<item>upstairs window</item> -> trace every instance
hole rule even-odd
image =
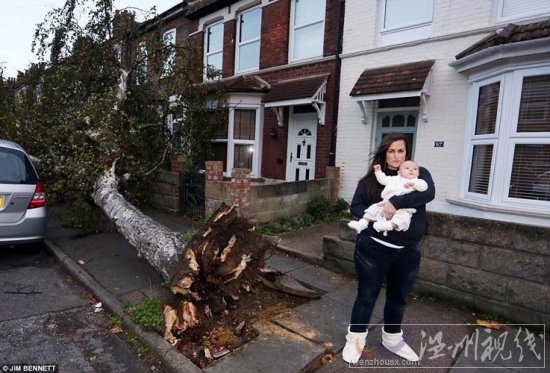
[[[381,17],[380,24],[380,44],[385,45],[407,42],[429,37],[432,32],[433,10],[434,0],[379,0],[380,12]]]
[[[519,19],[539,17],[550,14],[550,0],[498,0],[498,10],[497,19],[501,22],[505,22]]]
[[[215,77],[221,75],[223,55],[223,22],[219,22],[206,27],[205,48],[205,68],[206,66],[205,77],[207,80]]]
[[[164,63],[162,77],[166,77],[167,75],[171,74],[173,67],[175,63],[176,55],[176,48],[175,50],[176,42],[176,29],[172,29],[167,31],[163,34],[163,41],[165,45],[168,49],[168,53]]]
[[[301,60],[323,56],[325,10],[326,4],[326,0],[292,0],[291,21],[291,28],[290,33],[291,37],[290,48],[290,61]]]
[[[261,23],[261,16],[262,12],[260,7],[256,7],[240,14],[238,20],[236,59],[236,68],[237,72],[241,72],[255,70],[259,68],[260,45]]]
[[[148,70],[148,55],[146,43],[143,41],[138,44],[136,55],[136,62],[137,66],[136,73],[136,80],[137,84],[143,84],[147,80]]]
[[[383,21],[383,30],[395,29],[409,27],[432,22],[433,4],[433,0],[385,0],[384,16]]]

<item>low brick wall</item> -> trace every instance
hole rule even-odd
[[[521,322],[550,324],[550,242],[550,229],[434,213],[429,213],[429,230],[423,241],[423,256],[420,271],[415,287],[416,291],[431,293],[454,302],[501,315],[512,320]],[[355,232],[347,227],[347,221],[342,221],[339,237],[324,237],[324,253],[327,266],[354,274],[353,255]]]
[[[335,204],[339,187],[339,167],[327,167],[327,178],[304,181],[267,183],[263,182],[250,182],[250,170],[236,168],[232,170],[231,179],[223,179],[223,164],[219,161],[210,161],[205,164],[206,174],[205,197],[205,212],[207,216],[212,214],[223,203],[231,205],[236,204],[239,214],[259,224],[270,222],[299,215],[306,212],[307,204],[316,197],[323,196]]]
[[[251,185],[250,194],[250,213],[249,218],[258,223],[262,223],[271,222],[299,215],[306,212],[307,204],[316,197],[323,196],[329,199],[330,197],[329,183],[328,179],[313,180],[272,184],[265,185],[260,183]]]
[[[156,175],[155,180],[151,183],[150,192],[150,202],[159,210],[179,214],[180,172],[163,171],[159,171]]]

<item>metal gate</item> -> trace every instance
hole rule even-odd
[[[205,206],[205,175],[203,172],[195,171],[185,171],[180,173],[180,184],[181,188],[180,193],[180,213],[193,219],[198,219],[202,220],[204,218]]]

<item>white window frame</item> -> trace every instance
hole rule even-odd
[[[246,105],[240,104],[238,105],[229,105],[228,132],[227,139],[217,139],[211,140],[215,143],[227,143],[227,164],[225,165],[224,176],[230,176],[234,165],[235,145],[249,145],[253,146],[253,151],[251,176],[260,177],[261,151],[262,125],[260,105]],[[255,140],[234,139],[234,130],[235,110],[253,110],[256,112],[255,121]]]
[[[386,4],[388,0],[378,0],[379,14],[379,45],[388,45],[401,43],[430,37],[432,35],[432,31],[434,8],[434,1],[432,0],[430,3],[428,12],[431,16],[426,19],[397,26],[391,27],[384,27],[386,16]]]
[[[324,52],[324,44],[325,24],[326,2],[325,0],[319,0],[319,3],[323,3],[324,10],[323,17],[319,20],[311,22],[310,23],[296,26],[294,23],[296,8],[296,0],[291,0],[290,30],[289,55],[289,62],[303,61],[317,58],[322,57]],[[298,59],[294,57],[295,35],[295,30],[318,24],[319,24],[322,23],[322,47],[320,53],[316,55]]]
[[[541,3],[534,7],[524,6],[531,0],[520,0],[525,9],[516,14],[510,15],[503,15],[505,3],[511,0],[498,0],[497,5],[497,13],[496,18],[498,23],[507,23],[511,21],[523,20],[531,18],[542,18],[546,16],[550,15],[550,2],[538,1]]]
[[[176,56],[176,50],[172,50],[163,63],[163,68],[162,72],[161,77],[166,77],[171,74],[169,74],[168,67],[174,63]],[[164,32],[162,38],[163,43],[167,46],[171,38],[171,46],[176,47],[176,28],[172,28]]]
[[[535,211],[546,213],[550,210],[550,201],[546,201],[512,198],[508,196],[511,178],[515,146],[517,144],[550,144],[550,132],[517,132],[517,121],[519,113],[523,78],[530,76],[546,75],[550,74],[550,64],[534,67],[519,66],[516,70],[505,70],[494,76],[480,79],[472,83],[470,94],[468,117],[468,128],[466,136],[461,191],[461,197],[467,200],[477,201],[500,208],[505,208],[511,211],[524,212],[526,208]],[[495,134],[485,135],[475,135],[475,130],[479,92],[479,87],[500,81],[499,101],[496,121]],[[487,195],[468,192],[474,145],[484,145],[493,143],[493,151],[488,191]]]
[[[138,44],[136,54],[138,59],[143,58],[143,60],[138,62],[137,66],[136,83],[141,84],[140,78],[147,80],[148,74],[148,58],[147,43],[144,41],[142,41]]]
[[[411,148],[411,156],[414,160],[415,149],[415,145],[417,138],[417,132],[419,124],[420,112],[420,106],[414,107],[406,107],[384,108],[376,108],[376,118],[375,147],[379,145],[383,134],[390,133],[400,132],[401,133],[412,133],[414,137],[414,143],[409,145]],[[405,122],[405,127],[382,127],[381,119],[385,113],[400,114],[409,114],[416,113],[416,125],[413,127],[407,127]]]
[[[236,44],[235,59],[235,69],[236,73],[240,73],[252,71],[255,71],[259,69],[260,56],[261,46],[261,40],[262,8],[259,6],[255,6],[244,11],[237,15],[237,32],[235,46]],[[260,9],[259,15],[260,19],[260,30],[258,36],[255,38],[244,41],[240,41],[242,23],[241,22],[241,17],[247,13]],[[240,70],[239,68],[240,64],[240,51],[241,47],[253,44],[258,43],[258,59],[256,64],[252,68]]]
[[[219,71],[221,72],[223,68],[223,56],[224,24],[223,20],[219,20],[221,21],[214,22],[205,26],[204,39],[204,80],[210,80],[207,73],[208,71],[208,58],[212,56],[217,54],[221,54],[221,65]],[[213,27],[221,26],[221,37],[222,39],[221,48],[218,50],[208,52],[209,34],[209,30]]]

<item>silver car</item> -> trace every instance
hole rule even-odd
[[[13,142],[0,140],[0,245],[12,245],[43,241],[46,225],[46,198],[44,186],[39,179],[36,171],[28,155],[20,146]]]

